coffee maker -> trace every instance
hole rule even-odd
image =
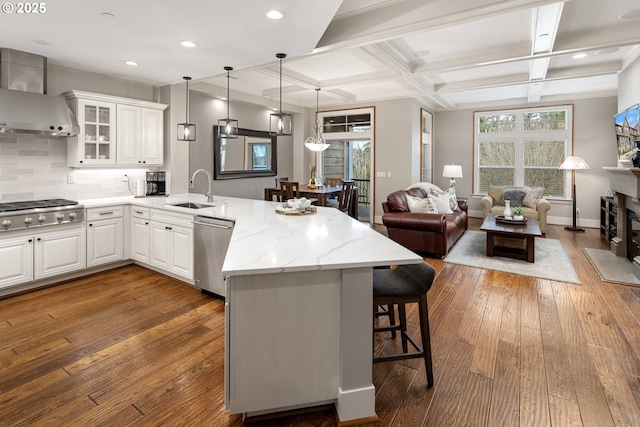
[[[166,171],[155,171],[153,172],[146,172],[146,195],[149,196],[161,195],[165,195],[166,187]]]

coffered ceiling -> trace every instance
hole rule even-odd
[[[266,5],[262,0],[191,0],[176,2],[106,0],[100,1],[69,0],[47,4],[47,12],[37,15],[3,14],[0,18],[0,46],[46,55],[52,63],[161,86],[181,82],[183,74],[192,76],[196,83],[227,88],[225,65],[233,66],[231,83],[232,97],[268,98],[272,102],[279,99],[279,66],[275,53],[284,52],[282,97],[284,105],[316,107],[316,88],[321,88],[320,103],[322,108],[365,104],[383,100],[413,97],[436,111],[570,100],[589,97],[617,95],[617,73],[640,54],[640,4],[635,0],[568,0],[563,2],[539,0],[275,0],[267,4],[287,13],[283,20],[271,21],[264,16]],[[187,50],[177,43],[182,40],[194,40],[199,46]],[[127,67],[122,62],[128,58],[139,62],[139,67]]]

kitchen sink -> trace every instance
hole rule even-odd
[[[198,209],[213,207],[216,205],[212,205],[214,204],[208,205],[191,202],[182,202],[184,203],[170,204],[170,206],[183,207],[183,208]]]

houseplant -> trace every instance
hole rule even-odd
[[[512,210],[513,219],[516,221],[521,221],[525,218],[523,216],[524,212],[522,208],[520,207],[514,207]]]

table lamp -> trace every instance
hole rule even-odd
[[[577,226],[577,218],[576,195],[575,170],[585,170],[590,168],[586,162],[582,157],[578,155],[579,156],[568,156],[559,168],[559,169],[564,170],[571,170],[572,174],[573,188],[573,221],[572,226],[565,227],[565,230],[571,231],[582,232],[586,230]]]
[[[451,190],[455,192],[455,185],[456,183],[455,178],[463,178],[462,166],[460,165],[450,164],[452,165],[444,165],[442,176],[446,178],[446,177],[450,178],[450,182],[449,182]]]

